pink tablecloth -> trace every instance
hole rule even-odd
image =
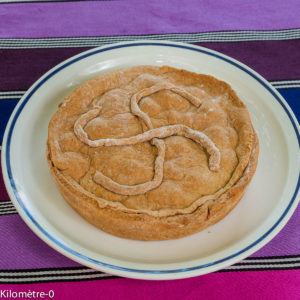
[[[27,89],[42,75],[51,68],[62,61],[85,50],[114,42],[147,39],[179,41],[202,46],[222,52],[243,62],[261,74],[273,84],[287,101],[299,120],[300,114],[300,3],[296,0],[286,2],[277,0],[249,1],[182,1],[49,1],[5,0],[0,2],[0,143],[8,119],[14,107]],[[54,293],[55,299],[235,299],[300,299],[300,207],[298,207],[290,220],[277,236],[259,251],[238,264],[214,273],[187,279],[172,281],[145,281],[122,278],[95,271],[91,272],[88,268],[71,261],[51,248],[32,233],[19,216],[10,201],[0,177],[0,298],[15,298],[17,292],[41,292],[48,293],[47,299]]]

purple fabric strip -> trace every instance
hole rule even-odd
[[[183,33],[234,30],[270,30],[295,28],[300,27],[300,20],[299,15],[300,5],[298,0],[291,0],[287,3],[281,0],[267,0],[247,2],[236,0],[226,1],[208,1],[190,0],[162,1],[158,0],[148,1],[135,1],[63,2],[47,3],[3,4],[0,8],[0,38],[24,37],[45,37],[119,35],[153,34],[168,33]]]
[[[280,232],[266,245],[258,251],[251,256],[253,257],[276,256],[296,255],[300,255],[300,240],[299,236],[300,220],[300,206],[299,204],[290,220],[288,222]]]
[[[0,265],[0,269],[20,269],[43,268],[65,267],[78,266],[78,264],[70,260],[51,248],[34,234],[29,228],[21,219],[18,214],[8,215],[0,216],[0,250],[1,256]]]
[[[199,43],[198,45],[206,47],[226,54],[246,64],[253,69],[269,80],[296,79],[300,79],[300,39],[296,40],[280,41],[233,42],[219,43]],[[51,68],[66,59],[90,48],[54,48],[52,49],[38,49],[0,50],[0,91],[13,90],[26,90],[41,76]]]
[[[19,269],[42,268],[65,267],[78,266],[78,264],[68,259],[51,248],[45,243],[37,237],[21,219],[18,214],[12,215],[0,216],[0,250],[1,256],[0,265],[0,269]],[[287,224],[276,237],[272,240],[260,250],[252,255],[252,257],[277,256],[298,255],[300,252],[300,242],[297,230],[300,226],[300,206],[299,206]]]

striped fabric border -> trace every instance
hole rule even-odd
[[[4,215],[13,214],[17,214],[17,212],[13,204],[10,200],[6,201],[1,201],[0,204],[0,216]]]
[[[117,278],[117,276],[113,276],[109,274],[98,271],[85,267],[74,267],[76,268],[69,267],[71,268],[53,269],[46,269],[24,270],[0,270],[0,283],[21,283],[39,283],[44,282],[79,281],[96,280],[102,279]]]
[[[0,100],[18,100],[24,95],[26,91],[0,91]]]
[[[62,281],[80,281],[95,280],[113,278],[120,278],[115,276],[85,267],[70,267],[66,268],[35,269],[23,270],[0,270],[0,283],[9,283],[13,284],[18,283],[59,282]],[[236,264],[218,271],[217,273],[227,272],[256,270],[257,271],[264,270],[262,271],[271,270],[288,270],[300,268],[300,256],[285,256],[283,257],[274,257],[248,258]]]
[[[277,89],[291,89],[300,88],[300,81],[299,79],[297,80],[287,80],[275,81],[271,81],[271,84]]]
[[[299,89],[300,87],[300,79],[297,79],[293,80],[288,80],[270,81],[270,83],[277,89]],[[20,100],[25,93],[27,91],[0,91],[0,100]]]
[[[285,40],[298,39],[300,38],[300,28],[295,29],[277,30],[252,30],[230,31],[207,32],[201,33],[192,33],[182,34],[178,33],[172,34],[162,34],[140,35],[110,36],[88,37],[73,37],[51,38],[4,38],[0,39],[0,49],[17,49],[40,48],[57,48],[62,47],[66,48],[75,47],[94,47],[107,44],[125,41],[148,40],[167,40],[177,42],[193,43],[204,42],[228,42],[251,41]]]

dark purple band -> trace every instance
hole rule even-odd
[[[262,41],[240,42],[204,43],[197,43],[197,45],[203,46],[220,52],[230,56],[244,63],[256,71],[269,80],[296,79],[300,79],[300,39],[295,40],[279,41]],[[14,49],[0,50],[0,91],[19,90],[27,90],[37,79],[54,66],[66,59],[90,48],[53,48],[49,49]]]

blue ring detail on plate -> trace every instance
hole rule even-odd
[[[210,263],[188,268],[169,270],[144,270],[121,267],[103,262],[90,258],[75,251],[55,238],[50,234],[38,223],[27,209],[22,201],[22,199],[17,190],[11,169],[10,156],[10,146],[13,130],[16,122],[22,110],[31,97],[47,80],[66,67],[78,61],[95,54],[120,48],[143,46],[157,46],[181,48],[184,49],[203,53],[217,58],[223,60],[247,73],[256,80],[271,93],[274,98],[279,102],[288,116],[294,128],[298,140],[299,148],[300,146],[300,135],[296,124],[292,116],[286,106],[275,92],[262,80],[258,76],[248,69],[227,57],[222,56],[199,47],[191,47],[187,45],[171,44],[163,42],[140,42],[138,43],[130,43],[111,46],[84,53],[56,68],[49,74],[42,78],[40,82],[33,87],[33,88],[16,109],[17,109],[9,128],[6,145],[6,164],[8,176],[14,194],[20,206],[34,225],[50,240],[55,244],[69,253],[90,263],[116,270],[130,272],[154,274],[166,274],[187,272],[205,268],[222,263],[235,257],[247,251],[256,245],[268,236],[280,223],[289,211],[295,200],[300,186],[300,173],[299,175],[295,191],[286,209],[272,227],[259,238],[251,244],[239,251],[231,255],[219,260]]]

